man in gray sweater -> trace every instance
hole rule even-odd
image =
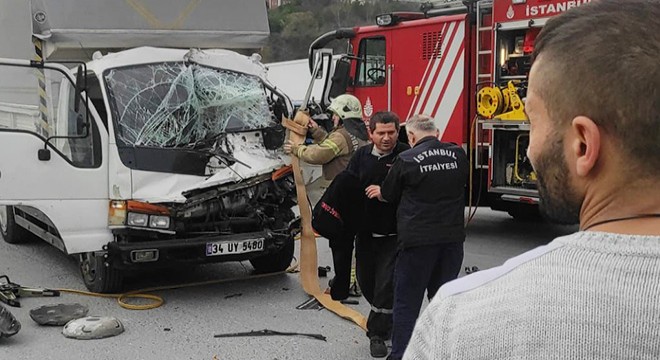
[[[542,212],[551,220],[561,223],[579,222],[581,232],[556,239],[549,244],[509,260],[502,266],[473,274],[444,285],[418,321],[404,359],[660,359],[660,3],[656,0],[598,0],[581,6],[549,20],[536,41],[526,104],[531,126],[528,154],[537,173]]]

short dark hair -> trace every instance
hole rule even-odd
[[[570,10],[549,20],[536,40],[533,58],[543,60],[543,66],[539,73],[543,87],[537,90],[550,116],[557,121],[554,129],[565,126],[574,118],[581,115],[591,118],[600,128],[618,141],[622,152],[634,161],[633,166],[641,173],[654,176],[660,174],[660,33],[660,3],[656,0],[597,0]]]
[[[397,131],[399,131],[400,125],[400,120],[397,114],[393,112],[387,111],[379,111],[372,116],[369,121],[369,127],[372,132],[376,130],[376,124],[380,123],[383,124],[394,123]]]

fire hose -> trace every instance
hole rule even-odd
[[[321,290],[318,277],[318,265],[316,239],[311,223],[311,210],[308,200],[299,160],[296,156],[291,156],[291,159],[296,187],[298,204],[300,211],[301,223],[300,276],[304,291],[309,295],[315,298],[327,309],[345,319],[352,321],[366,331],[366,318],[358,312],[332,299],[330,295]],[[306,112],[299,110],[293,120],[282,118],[282,124],[287,130],[289,140],[299,145],[304,141],[308,124],[310,120],[309,116]]]

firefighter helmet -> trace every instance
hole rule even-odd
[[[340,119],[355,118],[362,119],[362,107],[359,99],[352,95],[348,94],[344,94],[339,96],[332,100],[331,104],[328,106],[328,110],[338,115]]]

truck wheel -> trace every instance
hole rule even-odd
[[[283,271],[289,267],[293,258],[295,246],[293,237],[289,237],[286,241],[285,245],[277,252],[250,259],[250,262],[258,273],[267,273]]]
[[[121,288],[123,277],[120,271],[105,265],[105,257],[102,255],[98,255],[92,252],[80,254],[79,263],[82,277],[85,285],[91,292],[102,293],[112,293],[120,290]]]
[[[27,230],[18,225],[15,221],[14,208],[11,206],[0,206],[0,232],[5,242],[13,244],[21,243],[28,239],[32,235]]]

